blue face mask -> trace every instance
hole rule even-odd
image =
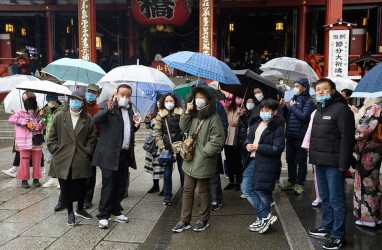
[[[316,96],[316,99],[318,103],[324,103],[325,101],[330,99],[331,98],[330,94],[326,94],[322,96]]]
[[[260,116],[263,121],[267,121],[271,119],[272,117],[272,116],[271,112],[260,112]]]
[[[92,102],[96,100],[96,95],[92,94],[94,93],[86,92],[85,95],[85,97],[88,102]]]
[[[73,99],[75,100],[70,100],[70,101],[69,105],[72,110],[80,110],[82,106],[82,102],[78,100],[77,100]]]

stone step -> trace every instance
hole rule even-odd
[[[4,125],[6,124],[2,125],[0,123],[0,131],[14,131],[15,129],[14,130],[14,125],[10,125],[12,124],[8,125]]]
[[[0,135],[0,143],[13,143],[14,139],[13,137],[1,137]]]

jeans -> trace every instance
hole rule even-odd
[[[166,165],[164,169],[164,184],[163,189],[164,193],[164,197],[168,199],[172,199],[173,196],[172,191],[172,178],[173,164],[169,165]],[[177,154],[176,158],[178,170],[179,171],[181,187],[181,191],[183,192],[184,180],[184,174],[182,168],[183,159],[181,158],[180,154]]]
[[[286,159],[288,167],[288,181],[291,183],[296,183],[302,185],[304,185],[307,173],[307,152],[305,149],[301,148],[302,141],[297,139],[295,139],[287,138],[286,143]]]
[[[346,209],[346,201],[344,189],[345,173],[340,171],[338,167],[326,166],[320,165],[316,165],[316,175],[319,194],[322,200],[322,227],[326,230],[331,231],[331,236],[334,238],[343,238],[345,235]]]
[[[251,205],[255,208],[258,219],[266,218],[269,214],[270,210],[270,205],[273,201],[272,195],[272,191],[258,191],[254,190],[253,176],[254,168],[254,160],[255,159],[251,158],[248,164],[245,168],[243,172],[243,177],[241,185],[241,189],[244,194]]]

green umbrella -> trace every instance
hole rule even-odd
[[[224,100],[225,99],[225,95],[219,90],[217,86],[213,85],[207,85],[207,83],[205,81],[201,80],[198,81],[194,81],[189,83],[181,84],[177,86],[172,90],[183,99],[185,99],[191,91],[192,88],[196,86],[205,88],[214,96],[218,99],[220,100]]]

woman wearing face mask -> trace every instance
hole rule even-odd
[[[163,178],[164,174],[164,167],[159,164],[157,160],[160,154],[160,153],[157,146],[156,149],[157,149],[155,153],[147,152],[146,153],[144,170],[153,175],[153,186],[149,189],[147,193],[152,193],[159,192],[160,189],[159,184],[159,180]],[[158,95],[157,97],[157,101],[154,109],[152,113],[151,114],[147,114],[144,120],[146,127],[146,128],[151,130],[151,135],[155,137],[154,129],[155,123],[155,119],[157,116],[159,109],[161,109],[161,104],[163,99],[163,95]]]
[[[64,108],[64,105],[62,105],[57,96],[49,95],[46,96],[47,105],[40,111],[41,119],[41,123],[45,125],[46,126],[45,135],[45,141],[47,141],[51,125],[53,121],[54,116]],[[59,184],[57,178],[51,178],[42,186],[45,188],[51,187],[55,187]],[[44,148],[44,153],[47,159],[47,161],[48,165],[51,161],[51,157],[52,157],[49,151],[45,146]]]
[[[67,223],[70,227],[75,225],[75,215],[87,219],[93,218],[84,208],[84,203],[86,192],[86,188],[87,178],[92,175],[91,164],[91,159],[94,148],[96,138],[95,133],[95,127],[92,118],[88,113],[84,101],[85,98],[83,92],[75,91],[70,95],[69,107],[58,113],[53,120],[48,137],[47,146],[49,150],[53,155],[49,175],[53,177],[57,177],[59,181],[61,189],[61,201],[66,205],[68,212],[68,218]],[[78,200],[77,210],[73,214],[73,202]]]
[[[182,113],[182,109],[180,107],[180,103],[177,97],[173,94],[165,94],[161,100],[160,104],[161,108],[159,110],[155,120],[154,132],[156,139],[156,144],[160,152],[164,150],[171,150],[171,143],[178,141],[183,141],[184,135],[179,126],[180,117]],[[164,196],[163,205],[170,205],[173,196],[172,191],[172,164],[164,166]],[[178,152],[176,156],[177,165],[180,177],[181,189],[183,191],[184,175],[182,169],[183,160]],[[169,137],[170,134],[171,140]]]
[[[32,178],[33,176],[33,187],[41,187],[39,180],[42,176],[41,165],[42,152],[43,144],[38,145],[34,145],[32,141],[33,135],[41,134],[46,127],[40,123],[40,116],[38,110],[37,102],[35,98],[29,98],[29,97],[24,100],[24,108],[17,111],[7,120],[12,124],[16,125],[15,142],[15,147],[20,151],[20,164],[17,179],[22,181],[21,188],[30,188],[28,181],[30,177],[30,161],[32,161],[33,171]]]
[[[266,99],[259,105],[261,106],[260,115],[250,119],[248,133],[244,146],[250,155],[244,166],[243,179],[241,186],[242,191],[245,195],[248,201],[256,209],[257,220],[249,226],[249,230],[261,233],[266,232],[271,225],[277,220],[276,216],[270,214],[270,209],[272,201],[272,192],[275,188],[275,184],[281,164],[281,155],[285,147],[284,124],[284,119],[277,114],[279,107],[279,103],[271,99]]]
[[[239,115],[240,107],[242,103],[242,99],[238,97],[233,96],[232,100],[228,106],[226,106],[226,112],[229,125],[227,134],[227,138],[225,143],[224,150],[228,166],[228,170],[229,184],[223,189],[226,190],[235,189],[236,191],[240,191],[241,174],[242,168],[242,163],[241,159],[240,150],[237,144],[235,146],[234,141],[235,137],[237,128],[237,124],[239,119]]]
[[[195,152],[192,161],[183,161],[183,169],[185,178],[184,183],[184,189],[182,199],[181,219],[172,230],[179,233],[183,231],[191,228],[190,222],[191,222],[194,199],[194,193],[197,185],[199,187],[200,205],[199,209],[201,218],[196,223],[194,230],[199,232],[205,230],[209,225],[211,202],[211,190],[210,179],[216,171],[217,160],[218,154],[222,149],[224,145],[225,135],[222,123],[216,111],[215,97],[211,95],[209,91],[204,87],[194,87],[190,95],[187,100],[187,108],[180,120],[180,128],[186,133],[191,134],[195,133],[199,124],[203,121],[201,125],[200,130],[194,141],[195,145]]]

